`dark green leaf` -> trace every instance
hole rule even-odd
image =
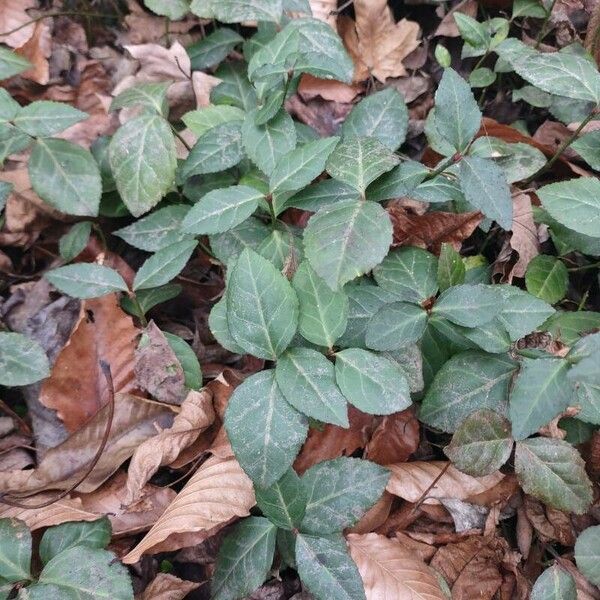
[[[446,243],[442,243],[438,262],[437,279],[439,288],[442,292],[451,287],[460,285],[464,283],[466,270],[460,254],[453,248],[451,244]]]
[[[229,28],[218,28],[210,34],[190,46],[186,49],[191,61],[191,68],[193,71],[206,69],[216,65],[226,58],[233,48],[240,43],[243,42],[243,38],[236,32]]]
[[[88,242],[91,231],[92,223],[88,221],[84,221],[74,225],[69,231],[59,239],[59,251],[62,258],[68,262],[72,260],[84,250]]]
[[[65,103],[50,101],[34,101],[21,109],[13,121],[14,125],[29,135],[36,137],[50,137],[87,118],[87,114]]]
[[[61,292],[74,297],[84,299],[97,297],[120,291],[127,291],[128,287],[121,275],[112,269],[95,263],[79,263],[51,270],[44,275],[46,279]]]
[[[538,255],[529,262],[525,276],[526,287],[528,292],[550,304],[554,304],[566,296],[569,280],[568,272],[565,264],[555,257],[547,255]]]
[[[579,536],[575,545],[575,560],[578,568],[581,572],[589,581],[595,585],[600,585],[600,525],[586,528]]]
[[[261,221],[253,217],[251,217],[239,225],[232,229],[223,233],[209,236],[211,248],[217,259],[226,264],[241,253],[244,248],[258,249],[263,241],[270,235],[272,229]]]
[[[480,284],[474,285],[465,284],[448,289],[440,295],[433,308],[432,314],[445,318],[456,324],[468,327],[476,327],[487,323],[496,317],[503,307],[503,299],[501,294],[495,286]]]
[[[405,161],[400,164],[381,176],[368,187],[366,193],[367,199],[375,201],[381,201],[410,195],[418,185],[422,183],[425,177],[429,171],[426,167],[414,161]]]
[[[136,85],[126,89],[113,99],[110,107],[110,111],[115,111],[127,107],[136,106],[148,111],[165,117],[168,116],[168,111],[167,92],[170,86],[170,82],[151,82]]]
[[[4,518],[0,520],[0,577],[6,582],[16,582],[29,579],[30,575],[32,544],[31,534],[28,527],[24,522],[14,518]]]
[[[222,105],[210,105],[196,110],[191,111],[183,115],[182,119],[186,126],[197,136],[202,136],[207,132],[217,126],[228,123],[243,122],[245,115],[244,111],[234,106]]]
[[[137,305],[130,297],[126,296],[121,299],[121,305],[126,311],[135,316],[140,317],[144,316],[147,312],[157,305],[172,299],[179,295],[182,290],[182,286],[177,284],[168,284],[163,286],[141,290],[138,290],[135,295],[137,301]]]
[[[562,569],[557,565],[553,566],[545,570],[538,578],[535,583],[531,592],[530,600],[577,600],[577,589],[573,577],[566,570]]]
[[[427,312],[417,305],[401,302],[395,302],[384,306],[373,316],[366,329],[366,346],[375,350],[395,350],[416,342],[420,340],[425,330],[427,322]]]
[[[178,360],[183,370],[185,379],[185,385],[188,389],[199,390],[202,386],[202,373],[199,361],[194,351],[188,343],[179,336],[167,332],[163,332],[166,339]]]
[[[267,488],[259,488],[255,489],[257,504],[263,513],[276,527],[288,530],[293,530],[299,527],[305,513],[307,500],[306,491],[300,479],[293,469],[289,469],[279,480]]]
[[[0,80],[7,79],[22,72],[32,68],[31,63],[25,58],[16,54],[8,49],[0,46]]]

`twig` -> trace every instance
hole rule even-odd
[[[413,511],[419,508],[426,498],[429,491],[434,488],[437,483],[447,471],[451,464],[450,462],[447,462],[439,474],[426,489],[422,494],[413,507]]]
[[[108,441],[114,416],[115,400],[115,390],[110,366],[104,361],[100,359],[100,367],[107,382],[109,391],[108,414],[107,425],[100,445],[95,455],[85,473],[72,485],[66,490],[60,493],[54,498],[48,501],[37,504],[24,504],[12,498],[8,498],[6,494],[0,494],[0,502],[11,506],[26,509],[38,509],[47,507],[55,503],[68,495],[75,490],[88,477],[99,461]],[[28,496],[21,496],[24,498]]]
[[[19,427],[28,435],[32,435],[32,432],[29,426],[22,417],[21,417],[13,410],[2,400],[0,398],[0,410],[5,412],[18,423]]]
[[[542,23],[540,30],[536,38],[536,42],[534,48],[537,50],[541,44],[542,41],[547,34],[546,30],[547,24],[550,18],[555,4],[556,4],[556,0],[552,0],[551,4]]]

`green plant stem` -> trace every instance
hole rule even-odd
[[[49,13],[38,16],[10,30],[4,32],[0,32],[0,37],[8,36],[43,19],[64,16],[75,16],[95,18],[108,18],[106,19],[114,18],[114,15],[102,13],[98,13],[75,11],[59,11],[57,12]]]
[[[540,30],[536,38],[536,42],[534,48],[538,49],[542,41],[546,35],[546,28],[555,4],[557,0],[552,0],[551,4],[542,23]]]
[[[439,163],[437,167],[433,170],[425,177],[424,181],[427,181],[433,179],[454,163],[456,162],[454,155],[444,160]]]
[[[577,138],[583,129],[597,114],[597,106],[580,124],[570,137],[565,139],[557,149],[553,156],[537,171],[522,182],[526,184],[530,183],[537,178],[548,171],[563,153]]]
[[[139,301],[134,291],[129,294],[129,297],[136,308],[137,309],[141,325],[145,328],[148,324],[145,314]]]
[[[568,269],[569,272],[573,272],[584,271],[592,269],[600,269],[600,262],[595,262],[597,263],[594,263],[582,266],[569,268]]]

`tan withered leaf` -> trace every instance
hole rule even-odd
[[[20,75],[24,78],[39,84],[46,85],[49,81],[49,65],[48,58],[51,53],[51,36],[48,24],[43,21],[38,21],[35,26],[32,36],[20,47],[15,50],[16,53],[24,57],[34,66]]]
[[[199,468],[152,528],[136,547],[122,559],[128,565],[137,562],[144,553],[173,550],[196,544],[209,537],[237,517],[247,516],[255,501],[252,483],[234,458],[225,458],[211,457]]]
[[[318,97],[331,101],[343,103],[347,103],[352,102],[357,95],[361,92],[361,86],[355,84],[351,85],[337,81],[318,78],[310,74],[306,73],[302,75],[298,88],[298,93],[304,101],[308,101]]]
[[[420,435],[420,427],[413,407],[404,411],[384,417],[373,433],[365,449],[365,458],[382,465],[402,462],[406,461],[419,445]]]
[[[334,28],[335,28],[337,17],[334,12],[337,8],[337,0],[309,0],[310,7],[314,18],[327,22]]]
[[[457,13],[465,14],[473,18],[476,18],[478,6],[476,0],[462,0],[450,10],[445,15],[435,31],[434,35],[437,36],[458,37],[460,34],[454,16]]]
[[[151,583],[147,587],[142,594],[140,600],[183,600],[192,591],[199,587],[200,583],[182,580],[175,576],[167,573],[159,573]]]
[[[94,457],[99,447],[107,426],[108,406],[101,409],[85,426],[74,433],[64,442],[48,451],[36,469],[30,470],[0,472],[0,492],[23,492],[32,493],[54,489],[67,489],[79,479]],[[128,459],[142,442],[156,434],[157,427],[167,427],[172,423],[173,412],[161,405],[128,394],[117,394],[115,401],[115,412],[107,444],[97,464],[82,484],[76,490],[82,493],[91,492],[101,485],[124,461]]]
[[[435,254],[439,254],[442,243],[450,243],[455,250],[460,250],[462,244],[473,232],[483,219],[483,215],[479,212],[453,213],[438,211],[433,211],[420,215],[399,203],[391,202],[387,209],[393,224],[393,246],[415,246],[429,250]]]
[[[400,543],[374,533],[370,533],[365,535],[349,534],[347,538],[350,553],[357,566],[363,581],[367,600],[446,600],[433,571],[413,553],[404,548]]]
[[[206,389],[199,391],[190,391],[181,407],[181,411],[175,418],[172,426],[140,445],[136,450],[132,458],[128,469],[127,494],[124,500],[124,504],[130,504],[140,498],[144,485],[161,466],[171,464],[179,455],[182,450],[190,445],[213,423],[215,416],[212,404],[212,393]]]
[[[519,257],[512,270],[511,275],[517,277],[524,277],[526,272],[527,266],[532,259],[539,254],[540,248],[540,243],[538,238],[537,229],[533,217],[531,199],[528,194],[523,193],[513,196],[513,214],[512,235],[510,239],[510,247],[517,252]]]
[[[390,514],[395,497],[386,490],[379,499],[360,519],[357,524],[347,531],[358,534],[364,534],[372,532],[376,530],[386,522]]]
[[[27,11],[38,6],[36,0],[3,0],[0,6],[0,32],[5,32],[22,27],[22,28],[8,35],[0,35],[0,42],[14,48],[20,47],[30,39],[33,34],[34,28],[34,24],[29,22],[33,19]]]
[[[351,22],[340,20],[342,37],[352,57],[355,61],[355,81],[365,80],[370,74],[383,83],[388,77],[397,77],[405,75],[407,71],[403,64],[402,60],[419,45],[420,26],[415,22],[404,19],[396,23],[392,12],[386,0],[354,0],[354,8],[356,20],[353,27]]]
[[[427,504],[438,504],[438,498],[452,498],[465,500],[471,496],[490,489],[505,477],[502,473],[496,472],[486,476],[477,478],[462,473],[449,463],[441,461],[416,461],[412,462],[387,465],[391,472],[391,476],[387,486],[389,492],[410,502],[422,501]],[[426,492],[426,498],[422,497]]]
[[[103,360],[110,365],[116,392],[129,392],[135,389],[133,362],[136,340],[139,330],[134,327],[132,318],[122,311],[114,293],[103,297],[87,300],[82,303],[80,319],[68,342],[59,355],[49,377],[42,385],[39,401],[48,408],[55,410],[69,432],[73,432],[83,426],[109,399],[109,391],[107,382],[100,368],[99,360]]]

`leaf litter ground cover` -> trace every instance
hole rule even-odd
[[[0,284],[0,598],[57,598],[271,600],[553,599],[600,598],[598,488],[600,472],[600,182],[598,5],[577,2],[524,0],[403,3],[380,0],[217,0],[54,2],[6,0],[0,7]]]

